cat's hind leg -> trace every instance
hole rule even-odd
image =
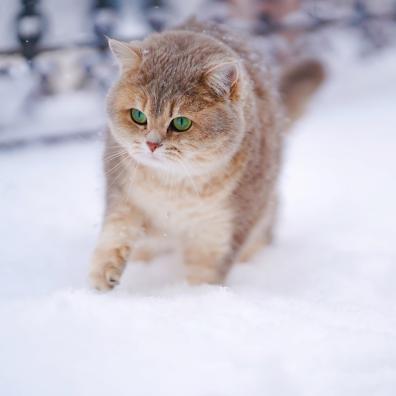
[[[253,257],[260,251],[272,243],[274,236],[274,229],[276,225],[277,216],[278,212],[278,199],[275,194],[274,197],[270,200],[266,210],[265,215],[263,215],[262,221],[257,225],[250,238],[246,242],[241,251],[238,257],[238,262],[247,262]]]
[[[263,238],[257,239],[255,240],[246,245],[240,253],[238,261],[244,263],[245,263],[251,260],[251,258],[255,256],[258,252],[265,248],[270,242],[268,241],[266,237],[261,237]]]

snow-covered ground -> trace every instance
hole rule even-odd
[[[282,210],[276,243],[248,263],[236,265],[224,287],[207,286],[191,287],[184,283],[181,270],[171,257],[160,258],[150,265],[131,262],[119,288],[108,294],[99,294],[89,289],[86,278],[89,257],[98,231],[102,212],[101,143],[77,143],[0,153],[0,394],[6,396],[162,395],[167,396],[299,395],[392,396],[396,390],[396,109],[395,54],[387,53],[360,65],[353,63],[335,67],[336,71],[289,139],[282,181]]]

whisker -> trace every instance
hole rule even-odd
[[[119,161],[117,161],[117,163],[109,169],[107,169],[106,168],[105,173],[109,175],[114,171],[119,168],[122,164],[122,159],[127,157],[127,155],[125,152],[122,157],[121,155]]]
[[[128,154],[127,150],[123,147],[119,146],[115,147],[112,149],[109,148],[109,146],[105,148],[109,150],[109,152],[104,152],[103,158],[106,160],[111,160],[118,157],[123,155],[124,154]],[[117,148],[117,150],[114,150],[114,148]]]
[[[108,177],[109,183],[109,189],[115,186],[124,174],[124,170],[125,170],[123,166],[124,165],[123,161],[128,159],[128,156],[124,157],[122,157],[116,165],[116,166],[106,173]]]
[[[179,157],[175,155],[173,158],[182,166],[185,174],[190,182],[192,187],[194,191],[199,198],[200,194],[200,193],[196,184],[194,181],[190,171],[189,170],[183,160],[179,155]]]
[[[127,203],[127,201],[130,195],[132,187],[133,187],[133,181],[135,177],[136,172],[139,166],[139,163],[135,161],[134,164],[132,161],[133,167],[132,173],[130,178],[127,178],[127,192],[128,193],[124,194],[124,203]],[[129,160],[130,162],[130,159]]]

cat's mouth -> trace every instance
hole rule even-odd
[[[142,144],[139,148],[139,150],[134,151],[131,155],[137,162],[143,165],[165,171],[168,170],[174,170],[172,166],[173,164],[171,160],[166,157],[164,148],[162,146],[157,148],[153,153],[146,147]]]
[[[154,165],[158,166],[160,164],[164,162],[164,160],[160,154],[158,153],[153,153],[138,151],[140,152],[133,153],[132,156],[135,160],[142,163],[146,165]]]
[[[198,167],[192,163],[190,158],[183,155],[180,149],[171,145],[162,144],[153,152],[149,149],[145,143],[138,144],[137,141],[135,145],[129,152],[130,156],[138,163],[152,169],[160,170],[162,172],[185,178],[191,178],[192,176],[201,175],[208,171],[208,167],[200,166]]]

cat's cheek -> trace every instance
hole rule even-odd
[[[127,151],[130,156],[132,157],[134,152],[136,152],[136,145],[135,140],[131,135],[124,131],[116,130],[118,131],[112,131],[112,134],[116,142]]]

